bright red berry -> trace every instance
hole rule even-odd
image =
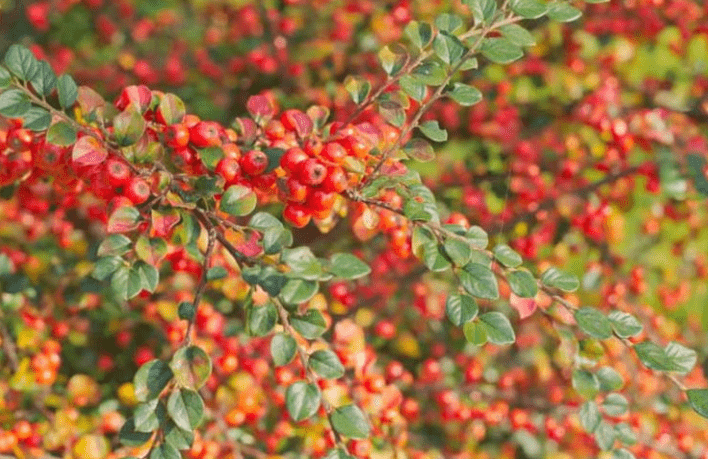
[[[130,169],[126,163],[116,158],[111,158],[106,163],[106,171],[109,184],[114,187],[121,187],[125,185],[130,181],[131,175]]]
[[[287,172],[294,174],[296,173],[298,169],[300,164],[310,158],[300,147],[294,147],[287,150],[280,160],[280,166]]]
[[[134,204],[140,204],[146,201],[149,197],[151,192],[149,184],[143,178],[139,177],[134,177],[130,182],[124,191],[124,195]]]
[[[321,162],[314,158],[310,158],[301,164],[299,170],[299,178],[304,184],[313,186],[321,184],[324,180],[327,173],[327,169]]]
[[[262,174],[266,169],[268,165],[268,158],[264,152],[257,150],[250,150],[240,159],[240,165],[244,172],[250,176],[256,176]]]
[[[348,185],[348,179],[346,173],[341,167],[337,166],[335,167],[331,167],[327,169],[327,175],[321,185],[323,190],[332,192],[339,193],[347,189]]]
[[[294,177],[289,177],[286,183],[286,195],[287,200],[292,202],[301,203],[305,201],[307,197],[308,187]]]
[[[216,173],[225,179],[227,185],[234,184],[241,176],[241,168],[239,164],[238,160],[231,158],[223,158],[217,163],[215,170]]]
[[[283,217],[288,223],[297,228],[302,228],[308,224],[311,218],[310,214],[304,206],[297,204],[291,203],[286,205],[283,211]]]
[[[165,131],[165,141],[168,146],[175,148],[182,148],[187,146],[189,142],[190,138],[190,133],[189,129],[186,125],[182,124],[176,124],[167,127]]]
[[[312,210],[319,212],[330,211],[334,204],[336,194],[332,192],[327,192],[320,190],[313,190],[308,196],[306,202],[306,206]]]
[[[215,122],[207,121],[200,121],[189,129],[189,140],[196,148],[204,148],[221,145],[221,140],[220,136],[221,132],[219,124]]]
[[[336,164],[341,164],[346,157],[347,156],[347,152],[344,147],[340,144],[336,142],[328,142],[324,147],[322,154],[322,158],[328,161],[332,162]]]

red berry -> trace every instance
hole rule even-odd
[[[116,158],[111,158],[106,163],[106,171],[109,184],[115,187],[121,187],[125,185],[130,181],[131,175],[130,169],[126,163]]]
[[[251,176],[256,176],[262,174],[266,169],[268,165],[268,158],[264,152],[257,150],[250,150],[242,157],[240,163],[241,167],[245,173]]]
[[[288,223],[297,228],[302,228],[308,224],[311,218],[310,214],[304,206],[297,204],[287,204],[283,211],[283,217]]]
[[[324,211],[330,211],[334,205],[335,197],[335,193],[331,192],[327,192],[320,190],[315,190],[311,192],[307,198],[306,206],[312,210],[317,212]]]
[[[346,157],[347,156],[347,152],[344,147],[340,144],[336,142],[330,142],[325,145],[322,153],[322,157],[326,160],[332,162],[336,164],[341,164]]]
[[[167,127],[165,131],[165,141],[168,146],[175,148],[182,148],[187,146],[189,142],[190,138],[190,132],[187,126],[183,124],[176,124]]]
[[[216,173],[225,179],[227,185],[234,184],[241,176],[240,172],[241,170],[238,160],[231,158],[222,158],[216,166],[215,171]]]
[[[337,166],[328,168],[327,175],[321,185],[323,190],[332,192],[339,193],[347,189],[348,185],[348,179],[346,173],[341,167]]]
[[[294,174],[296,173],[298,169],[300,164],[310,158],[301,148],[295,147],[287,150],[280,160],[280,166],[287,172]]]
[[[316,159],[311,158],[301,163],[299,170],[299,178],[304,184],[313,186],[321,184],[325,179],[327,172],[326,167]]]
[[[130,182],[124,191],[124,195],[134,204],[140,204],[146,201],[149,197],[151,192],[150,187],[147,182],[143,178],[139,177],[134,177]]]
[[[196,148],[204,148],[221,145],[220,133],[221,135],[221,129],[218,123],[209,121],[200,121],[189,129],[189,140]]]
[[[308,187],[302,183],[294,177],[289,177],[286,183],[286,195],[287,200],[292,202],[301,203],[305,201],[307,197]]]

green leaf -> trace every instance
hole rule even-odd
[[[264,336],[271,332],[277,321],[277,310],[275,306],[272,302],[269,302],[264,305],[254,307],[249,310],[248,319],[249,330],[252,335],[257,336]]]
[[[386,45],[378,52],[378,57],[382,67],[386,73],[390,76],[397,74],[404,66],[407,60],[407,55],[404,48],[397,46],[390,46]]]
[[[185,430],[190,431],[196,428],[201,422],[204,415],[204,403],[200,395],[195,391],[188,389],[181,388],[172,392],[167,402],[167,411],[177,426]]]
[[[371,428],[364,414],[356,405],[351,404],[336,408],[331,414],[330,419],[335,430],[343,436],[355,439],[364,439],[369,436]]]
[[[442,142],[447,141],[448,137],[448,132],[444,129],[440,128],[438,121],[434,120],[431,120],[424,122],[418,126],[419,130],[428,138],[436,142]]]
[[[616,432],[613,426],[607,422],[602,420],[594,433],[596,443],[601,450],[606,451],[611,449],[616,439]]]
[[[693,410],[704,418],[708,418],[708,389],[690,389],[686,391],[687,397],[690,405]]]
[[[10,72],[22,80],[28,81],[33,79],[39,70],[39,63],[32,52],[27,48],[21,45],[13,44],[8,49],[4,58],[5,65]]]
[[[212,370],[212,364],[210,359],[204,350],[197,346],[192,345],[178,349],[173,356],[170,365],[176,381],[180,386],[191,389],[196,390],[200,389],[206,382]]]
[[[522,298],[532,298],[536,296],[538,289],[536,280],[531,273],[525,270],[515,270],[507,273],[506,278],[513,293]]]
[[[291,318],[291,326],[301,335],[307,339],[315,339],[322,335],[326,329],[326,323],[324,318],[318,310],[314,309],[308,309],[304,315],[293,315]]]
[[[497,7],[496,0],[463,0],[463,3],[469,7],[472,13],[476,23],[490,23],[494,16]]]
[[[405,111],[401,105],[397,102],[389,100],[383,100],[378,103],[378,110],[382,117],[387,121],[393,125],[397,127],[402,127],[406,120],[406,115]]]
[[[23,120],[23,127],[36,132],[45,131],[51,125],[51,116],[49,112],[43,108],[39,107],[32,107],[22,116]]]
[[[515,333],[508,318],[504,314],[494,311],[480,315],[479,318],[480,322],[485,326],[487,338],[489,342],[499,345],[512,344],[516,341]]]
[[[648,368],[661,371],[671,371],[673,367],[672,363],[664,349],[663,349],[654,343],[649,341],[643,341],[645,342],[638,343],[633,346],[641,362]]]
[[[402,89],[411,97],[418,102],[421,102],[425,97],[427,89],[425,84],[424,84],[417,78],[413,76],[409,75],[403,75],[399,80],[399,84]]]
[[[193,302],[184,301],[179,303],[178,310],[178,315],[181,320],[193,321],[196,313]]]
[[[521,256],[507,245],[503,244],[499,244],[494,248],[493,252],[496,259],[504,265],[511,268],[517,267],[522,264],[522,260]]]
[[[348,253],[338,253],[331,256],[330,261],[330,266],[329,271],[337,277],[351,280],[360,278],[368,275],[371,271],[370,267],[360,259],[352,254]]]
[[[477,317],[478,311],[478,306],[474,298],[468,295],[462,294],[452,294],[448,296],[446,303],[446,314],[449,320],[456,326],[463,326],[464,324],[473,320]]]
[[[205,148],[199,150],[199,156],[204,165],[209,169],[213,171],[221,159],[225,156],[222,148],[218,146],[214,146]]]
[[[341,449],[337,448],[337,449],[330,451],[325,458],[326,459],[356,459],[355,457],[350,455],[345,451]]]
[[[550,3],[548,6],[548,10],[547,14],[549,18],[555,21],[560,22],[570,22],[575,20],[579,18],[582,14],[582,12],[576,8],[566,3],[562,2],[558,2],[554,3]]]
[[[629,424],[623,422],[615,424],[615,431],[618,439],[624,444],[630,446],[636,444],[637,440],[635,432]]]
[[[135,427],[136,431],[143,432],[151,432],[159,428],[161,421],[165,419],[165,410],[164,406],[159,399],[154,399],[137,405],[134,413]]]
[[[541,276],[541,282],[547,286],[556,288],[568,292],[572,292],[578,289],[579,285],[579,281],[576,276],[571,275],[561,271],[554,267],[551,267],[544,272]]]
[[[321,401],[321,393],[316,385],[307,383],[302,381],[298,381],[290,385],[286,391],[286,405],[288,412],[293,420],[297,422],[304,420],[314,415],[319,408]]]
[[[620,394],[616,393],[609,393],[605,398],[602,404],[602,407],[606,414],[610,416],[620,416],[627,412],[629,404],[626,398]]]
[[[636,459],[635,455],[628,450],[623,448],[613,450],[612,455],[612,459]],[[586,2],[591,3],[598,3],[610,0],[586,0]]]
[[[544,16],[547,12],[547,6],[543,3],[533,0],[516,0],[511,3],[511,8],[513,12],[526,19],[536,19]]]
[[[599,339],[609,339],[612,335],[612,328],[610,320],[600,311],[591,307],[582,307],[575,311],[574,317],[580,329],[589,336]]]
[[[127,146],[135,144],[143,134],[146,128],[146,121],[140,112],[131,104],[127,109],[113,118],[114,135],[120,146]]]
[[[482,93],[476,88],[472,86],[461,83],[454,83],[452,90],[448,91],[446,94],[455,101],[462,106],[471,106],[476,104],[483,99]]]
[[[100,257],[113,255],[118,256],[125,254],[131,250],[132,242],[129,238],[121,234],[113,234],[106,237],[98,247],[97,254]]]
[[[117,256],[109,256],[100,258],[95,264],[93,272],[91,276],[100,281],[102,281],[106,279],[112,274],[120,267],[124,265],[125,261],[121,258]]]
[[[444,31],[440,31],[433,41],[433,49],[438,57],[444,62],[450,65],[454,65],[457,64],[464,54],[466,50],[465,46],[462,43],[457,37]]]
[[[311,354],[308,360],[308,366],[320,376],[327,379],[336,379],[342,377],[345,371],[344,367],[335,353],[327,349],[318,350]]]
[[[290,305],[298,305],[310,300],[319,290],[319,283],[315,281],[310,281],[302,279],[289,279],[281,290],[279,295],[283,302]]]
[[[471,321],[463,324],[463,330],[466,340],[471,343],[478,346],[484,345],[488,340],[486,328],[486,325],[478,321]]]
[[[180,123],[184,117],[186,113],[184,102],[180,98],[175,95],[170,93],[165,93],[161,99],[158,108],[160,114],[164,120],[165,124],[170,125]]]
[[[481,50],[482,55],[492,62],[500,64],[508,64],[523,57],[523,53],[522,49],[507,39],[505,38],[488,38],[482,43]]]
[[[184,430],[176,426],[174,422],[168,421],[166,426],[164,429],[164,442],[179,450],[185,450],[190,448],[194,440],[194,434],[191,430]]]
[[[574,369],[572,376],[572,386],[580,395],[587,399],[591,399],[599,393],[600,387],[598,378],[592,373],[583,369]]]
[[[30,109],[31,105],[28,96],[18,89],[10,89],[0,93],[0,115],[9,118],[17,118],[21,117]]]
[[[581,425],[586,432],[592,433],[596,430],[600,423],[602,419],[599,409],[596,403],[591,400],[587,400],[582,406],[579,412],[579,414]]]
[[[72,107],[76,101],[78,96],[78,88],[75,82],[71,76],[65,74],[59,77],[57,83],[57,89],[60,106],[64,109]]]
[[[0,67],[0,89],[4,89],[8,87],[10,85],[11,81],[11,76],[9,72],[6,68],[2,67]]]
[[[424,84],[436,86],[441,85],[446,79],[447,75],[441,64],[434,60],[428,60],[423,62],[412,70],[412,74],[416,80]]]
[[[622,338],[628,338],[636,336],[642,332],[643,328],[642,324],[632,315],[621,311],[615,310],[610,313],[608,317],[616,334]]]
[[[620,390],[624,385],[624,381],[621,375],[615,370],[611,367],[606,366],[599,369],[596,373],[600,386],[600,390],[604,392]]]
[[[181,459],[181,456],[179,452],[175,447],[168,443],[162,443],[157,446],[153,448],[150,454],[149,459]]]
[[[349,75],[351,76],[347,76],[344,82],[345,89],[347,90],[355,104],[359,104],[363,102],[367,97],[371,89],[371,85],[370,82],[362,77],[353,76]]]
[[[147,401],[158,397],[167,384],[173,377],[172,371],[166,363],[160,360],[155,359],[143,364],[136,373],[133,379],[135,398],[139,401]]]
[[[466,235],[472,247],[479,250],[483,250],[487,247],[488,243],[488,236],[485,230],[478,226],[474,225],[469,228]]]
[[[447,32],[452,34],[458,29],[463,26],[463,21],[458,15],[454,14],[446,13],[441,13],[435,20],[435,25],[439,30]]]
[[[403,148],[404,153],[411,158],[421,162],[429,162],[436,158],[433,148],[426,140],[418,138],[412,138]]]
[[[489,299],[498,299],[499,295],[498,284],[493,272],[488,268],[478,263],[468,263],[459,273],[461,284],[468,293],[478,298]]]
[[[298,248],[282,250],[281,261],[291,268],[290,274],[294,277],[298,277],[308,280],[318,280],[323,273],[322,265],[312,252],[308,247],[298,247]]]
[[[220,266],[214,266],[207,271],[206,276],[207,281],[219,280],[228,277],[228,271],[224,267]]]
[[[270,343],[270,350],[273,361],[276,366],[282,366],[287,364],[292,360],[295,355],[297,347],[295,339],[290,335],[283,333],[278,333],[273,336]]]
[[[111,288],[118,299],[125,301],[130,299],[138,295],[142,289],[142,283],[139,274],[134,270],[126,266],[121,266],[116,270],[111,279]]]
[[[463,266],[470,262],[472,254],[472,250],[469,244],[465,241],[453,238],[447,238],[444,243],[443,246],[445,252],[456,266]]]
[[[220,205],[220,210],[230,215],[238,217],[248,215],[255,209],[257,201],[256,195],[252,189],[242,185],[231,185],[221,197]]]
[[[152,293],[156,290],[159,280],[159,271],[153,266],[142,261],[137,261],[133,268],[137,273],[139,277],[142,289]]]
[[[48,96],[56,86],[57,81],[57,77],[48,62],[42,60],[38,62],[37,72],[31,80],[32,87],[33,87],[39,96]]]
[[[126,446],[137,446],[145,444],[152,436],[152,432],[145,432],[137,431],[135,427],[135,418],[129,418],[122,426],[119,433],[119,439],[120,443]]]
[[[682,374],[687,374],[695,367],[697,360],[697,353],[695,351],[675,342],[671,342],[665,347],[665,352],[671,364],[672,371]]]
[[[415,21],[411,21],[406,26],[404,31],[413,45],[419,49],[423,48],[429,44],[432,38],[432,28],[429,23]]]
[[[65,147],[75,144],[77,131],[72,126],[65,122],[59,121],[50,126],[46,134],[46,141],[51,144]]]
[[[523,47],[528,46],[532,46],[536,44],[536,42],[532,34],[524,28],[516,24],[509,24],[499,28],[500,31],[503,37],[507,39],[514,44]]]

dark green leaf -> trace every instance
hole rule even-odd
[[[463,21],[458,15],[454,14],[446,13],[441,13],[435,20],[435,25],[439,30],[447,32],[452,34],[459,29],[463,25]]]
[[[663,349],[654,343],[649,341],[643,341],[645,342],[638,343],[633,346],[642,363],[648,368],[661,371],[671,371],[673,367],[672,363],[664,349]]]
[[[28,96],[18,89],[10,89],[0,93],[0,115],[9,118],[18,118],[23,116],[30,109],[31,105]]]
[[[170,125],[180,123],[184,117],[186,113],[185,105],[181,99],[175,95],[170,93],[165,93],[161,99],[158,108],[160,114],[164,120],[165,124]]]
[[[462,106],[470,106],[480,102],[483,98],[482,93],[476,88],[472,86],[461,83],[455,83],[452,90],[446,93],[448,96]]]
[[[282,250],[281,261],[291,268],[291,276],[309,280],[318,280],[323,273],[322,265],[312,252],[308,247],[298,247],[298,248]]]
[[[606,451],[611,449],[616,439],[616,432],[613,426],[607,422],[602,420],[594,433],[596,443],[601,450]]]
[[[445,252],[455,265],[459,266],[463,266],[470,262],[472,254],[472,248],[467,242],[459,239],[451,238],[447,238],[444,243],[443,247]]]
[[[95,264],[94,269],[92,273],[92,277],[101,281],[105,280],[112,274],[120,267],[124,265],[125,261],[121,258],[117,256],[107,256],[99,259]]]
[[[461,270],[459,274],[462,285],[468,293],[476,297],[486,299],[499,299],[499,292],[496,278],[490,269],[478,263],[470,263]]]
[[[428,60],[423,62],[414,69],[412,73],[416,80],[423,84],[437,86],[442,84],[446,78],[446,73],[441,64],[434,60]]]
[[[46,135],[46,141],[51,144],[65,147],[74,144],[76,140],[76,131],[72,126],[65,122],[60,121],[55,123],[48,128]]]
[[[482,55],[494,63],[503,64],[508,64],[523,57],[523,53],[522,49],[507,39],[505,38],[488,38],[482,43],[481,50]]]
[[[687,397],[690,405],[694,411],[705,418],[708,418],[708,389],[690,389],[686,391]]]
[[[516,24],[509,24],[498,28],[504,37],[514,44],[522,47],[535,45],[536,43],[533,35],[524,28]]]
[[[133,379],[135,398],[139,401],[147,401],[158,397],[167,384],[173,377],[172,371],[166,363],[160,360],[155,359],[143,364],[136,373]]]
[[[185,430],[190,431],[196,428],[201,422],[204,415],[204,404],[200,395],[195,391],[188,389],[181,388],[172,392],[167,402],[167,411],[177,426]]]
[[[57,77],[50,65],[45,61],[39,61],[37,71],[31,81],[32,86],[39,96],[48,96],[56,86],[57,81]]]
[[[4,58],[5,65],[10,72],[19,78],[26,81],[32,80],[39,70],[39,63],[32,52],[27,48],[21,45],[13,44],[8,49]]]
[[[467,50],[460,40],[455,36],[443,31],[440,31],[433,41],[433,48],[437,56],[444,62],[451,65],[457,64]]]
[[[139,277],[142,289],[147,291],[153,293],[157,287],[159,280],[159,273],[157,269],[153,266],[142,261],[137,261],[133,268],[137,273]]]
[[[356,459],[355,457],[348,454],[344,450],[337,448],[337,449],[330,451],[325,458],[326,459]]]
[[[672,366],[672,371],[682,374],[687,374],[695,367],[697,360],[697,353],[695,351],[675,342],[671,342],[665,347],[665,352]]]
[[[224,267],[220,266],[214,266],[207,271],[206,278],[209,281],[224,279],[228,276],[228,271]]]
[[[161,423],[165,418],[165,410],[164,406],[159,399],[154,399],[137,405],[134,413],[135,427],[136,431],[141,432],[151,432],[159,428]]]
[[[615,430],[617,437],[622,443],[626,445],[631,446],[637,443],[637,440],[635,432],[629,424],[623,422],[615,424]]]
[[[199,156],[204,165],[209,169],[213,171],[221,159],[225,156],[222,148],[218,146],[214,146],[205,148],[199,150]]]
[[[488,243],[488,236],[485,230],[480,227],[475,225],[469,228],[466,235],[472,247],[479,250],[483,250],[487,247]]]
[[[277,321],[277,310],[275,306],[272,302],[269,302],[264,305],[251,308],[248,317],[249,330],[252,335],[257,336],[264,336],[271,332]]]
[[[599,393],[600,389],[598,378],[592,373],[583,369],[574,369],[572,376],[572,386],[580,395],[587,399],[591,399]]]
[[[132,244],[131,239],[121,234],[114,234],[106,237],[101,243],[98,248],[97,253],[98,257],[113,255],[120,256],[130,251]]]
[[[420,49],[424,48],[432,40],[432,27],[428,23],[415,21],[410,21],[405,28],[405,32],[413,45]]]
[[[6,68],[0,66],[0,89],[4,89],[10,85],[11,80],[11,76],[9,72]]]
[[[601,312],[595,308],[589,307],[582,307],[575,311],[574,316],[579,328],[585,333],[592,337],[599,339],[609,339],[612,335],[612,327],[608,318]]]
[[[494,248],[493,252],[496,259],[504,265],[512,268],[517,267],[522,264],[522,260],[521,256],[507,245],[503,244],[499,244]]]
[[[78,96],[78,88],[75,82],[71,76],[65,74],[59,77],[57,83],[57,89],[59,101],[62,108],[67,109],[74,105]]]
[[[616,334],[622,338],[629,338],[638,335],[643,329],[643,327],[639,321],[632,315],[624,312],[615,310],[610,313],[608,317]]]
[[[153,448],[150,454],[149,459],[181,459],[181,456],[179,452],[175,447],[168,443],[162,443],[157,446]]]
[[[567,292],[574,292],[579,286],[579,282],[576,276],[571,275],[561,271],[554,267],[551,267],[544,272],[541,276],[542,283],[550,287],[554,287]]]
[[[496,0],[463,0],[463,3],[469,7],[472,13],[476,23],[490,23],[494,16],[497,7]]]
[[[535,297],[538,291],[537,281],[532,275],[531,273],[525,270],[515,270],[507,273],[507,280],[512,291],[516,295],[523,298],[531,298]]]
[[[190,448],[194,440],[194,434],[191,430],[184,430],[176,426],[174,422],[169,421],[164,429],[164,442],[179,450],[185,450]]]
[[[278,333],[273,336],[270,343],[270,350],[273,361],[276,366],[282,366],[287,364],[292,360],[295,355],[297,347],[295,339],[289,335],[284,333]]]
[[[613,450],[612,455],[612,459],[636,459],[635,455],[628,450],[623,448]],[[586,2],[591,3],[598,3],[610,0],[586,0]]]
[[[193,302],[184,301],[179,304],[178,309],[178,315],[181,320],[193,321],[195,316],[195,311]]]
[[[307,339],[315,339],[322,335],[326,329],[326,323],[324,318],[318,310],[312,309],[308,309],[304,315],[295,315],[291,317],[291,326],[301,335]]]
[[[319,408],[321,401],[321,393],[316,385],[307,383],[302,381],[298,381],[290,385],[286,391],[286,407],[292,419],[297,422],[304,420],[314,415]]]
[[[383,69],[389,76],[397,74],[404,66],[407,60],[407,55],[404,49],[400,46],[390,46],[386,45],[378,54],[379,60]]]
[[[330,263],[331,266],[329,271],[337,277],[351,280],[360,278],[368,275],[371,271],[370,267],[367,264],[357,257],[348,253],[338,253],[331,256]]]
[[[547,14],[549,18],[555,21],[560,22],[570,22],[575,20],[579,18],[582,14],[582,12],[576,8],[566,3],[562,2],[556,2],[548,5],[548,9]]]
[[[513,12],[526,19],[536,19],[544,16],[547,12],[547,6],[543,3],[533,0],[516,0],[511,2],[511,8]]]
[[[421,123],[418,127],[423,134],[428,138],[436,142],[442,142],[447,141],[448,137],[448,132],[444,129],[440,128],[438,121],[434,120],[429,120]]]
[[[368,80],[361,77],[352,76],[350,75],[345,79],[344,84],[346,90],[347,90],[355,104],[359,104],[363,102],[367,97],[371,89],[371,85]]]
[[[599,369],[596,373],[600,386],[600,390],[604,392],[620,390],[623,387],[624,383],[622,376],[615,370],[611,367],[606,366]]]
[[[484,324],[488,341],[494,344],[500,345],[511,344],[516,341],[515,333],[508,318],[504,314],[494,311],[480,315],[479,318],[480,322]]]
[[[435,159],[435,154],[431,145],[423,139],[417,138],[412,138],[403,148],[403,150],[409,157],[421,162],[427,162]]]
[[[399,83],[400,87],[411,97],[418,102],[420,102],[425,98],[427,87],[418,79],[413,76],[409,75],[404,75],[400,78]]]
[[[332,413],[330,417],[333,426],[336,431],[343,436],[355,439],[364,439],[369,436],[371,428],[364,414],[356,405],[351,404],[336,408]]]
[[[180,386],[196,390],[200,389],[206,382],[212,370],[212,364],[210,359],[204,350],[197,346],[192,345],[178,349],[173,356],[170,365],[175,378],[177,382]]]
[[[342,377],[345,371],[344,367],[335,353],[327,349],[318,350],[311,354],[308,360],[308,366],[320,376],[327,379],[336,379]]]
[[[279,294],[284,303],[291,305],[297,305],[310,300],[319,290],[319,283],[315,281],[310,281],[302,279],[289,279],[281,290]]]
[[[606,414],[610,416],[620,416],[627,412],[629,404],[626,398],[620,394],[616,393],[611,393],[606,396],[602,404],[602,407]]]
[[[118,299],[125,301],[130,299],[138,295],[142,289],[142,284],[140,276],[138,272],[126,266],[121,266],[116,270],[111,279],[111,288]]]
[[[129,418],[123,425],[119,433],[119,439],[120,443],[126,446],[137,446],[145,444],[152,436],[152,432],[140,432],[135,429],[135,422],[134,418]]]
[[[220,210],[230,215],[238,217],[248,215],[255,209],[257,201],[256,194],[248,187],[241,185],[231,185],[221,197],[220,206]]]
[[[446,314],[449,320],[456,326],[462,326],[466,323],[471,321],[477,317],[478,311],[478,306],[474,298],[468,295],[462,294],[452,294],[448,296],[446,303]]]

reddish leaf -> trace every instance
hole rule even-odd
[[[299,110],[292,109],[290,110],[286,110],[281,117],[282,122],[287,126],[289,125],[293,127],[299,137],[304,137],[311,133],[314,125],[312,119]]]
[[[131,104],[142,113],[149,107],[152,99],[152,94],[150,90],[147,86],[141,85],[139,86],[133,85],[125,88],[115,102],[115,107],[122,111]]]
[[[102,108],[106,105],[106,101],[97,92],[90,88],[85,86],[80,86],[78,89],[78,95],[77,99],[80,108],[83,113],[86,114],[90,113],[97,109]]]
[[[311,119],[317,129],[321,129],[326,123],[329,118],[330,114],[329,108],[319,105],[308,107],[306,112],[308,117]]]
[[[102,163],[108,157],[108,152],[97,138],[89,135],[85,135],[78,140],[74,146],[72,152],[72,157],[73,161],[80,165],[89,166]]]
[[[151,224],[150,237],[158,237],[169,238],[174,227],[180,222],[181,218],[179,212],[175,209],[171,209],[167,211],[163,211],[151,210]]]
[[[250,257],[254,257],[258,255],[262,252],[262,247],[258,244],[261,238],[261,234],[252,231],[249,239],[235,246],[238,251],[246,256]]]
[[[107,233],[123,233],[131,231],[137,228],[140,220],[140,213],[135,207],[129,206],[124,206],[116,209],[110,216],[107,226]]]
[[[263,95],[254,95],[249,98],[246,105],[249,113],[254,119],[263,121],[272,117],[275,113],[275,108],[269,99]]]
[[[519,314],[521,319],[524,319],[530,316],[534,313],[538,306],[536,302],[533,298],[522,298],[517,296],[513,293],[510,293],[510,304]]]
[[[257,133],[257,126],[252,119],[240,117],[235,119],[234,126],[240,137],[240,140],[246,144],[251,144],[255,140]]]

